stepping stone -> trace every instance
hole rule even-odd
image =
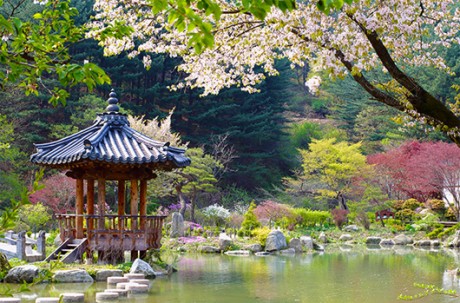
[[[146,285],[140,284],[136,284],[132,283],[127,285],[126,284],[126,289],[130,294],[143,293],[147,293],[149,289],[150,288]]]
[[[0,303],[20,303],[21,301],[21,299],[19,298],[13,298],[10,297],[6,298],[0,298]]]
[[[59,303],[59,297],[41,297],[36,299],[35,303]]]
[[[62,296],[62,303],[69,303],[80,302],[84,302],[84,294],[82,293],[63,293]]]
[[[106,289],[105,292],[115,292],[119,294],[119,297],[127,297],[128,295],[128,290],[124,289]]]
[[[130,282],[132,283],[136,283],[146,285],[150,285],[150,280],[146,279],[131,279]]]
[[[116,287],[118,289],[127,289],[126,286],[131,284],[138,285],[139,285],[138,283],[126,282],[121,282],[123,283],[118,283]]]
[[[110,286],[110,284],[116,285],[114,284],[125,282],[129,282],[129,279],[125,277],[121,277],[115,276],[117,277],[109,277],[107,278],[107,282]]]
[[[116,301],[119,297],[119,294],[115,292],[107,292],[103,291],[105,292],[97,292],[95,298],[96,298],[96,302]]]
[[[125,274],[124,277],[130,280],[133,279],[145,279],[145,275],[142,273],[127,273],[129,274]]]

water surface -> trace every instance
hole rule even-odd
[[[459,281],[456,276],[445,271],[458,267],[458,254],[447,251],[427,251],[406,249],[372,250],[363,248],[343,251],[338,250],[321,254],[306,254],[293,256],[243,257],[220,255],[183,255],[177,265],[179,271],[171,276],[154,280],[148,296],[137,296],[122,302],[152,302],[171,303],[184,302],[197,303],[220,302],[224,303],[257,302],[345,303],[366,302],[380,303],[398,302],[397,298],[400,293],[413,294],[421,291],[413,286],[413,282],[431,284],[460,291]],[[31,298],[38,293],[43,296],[49,293],[56,295],[63,291],[86,291],[87,302],[93,302],[95,292],[105,289],[105,283],[96,283],[91,285],[66,285],[58,284],[42,285],[33,289],[34,293],[28,294]],[[435,295],[415,301],[424,303],[439,302],[458,302],[458,298]]]

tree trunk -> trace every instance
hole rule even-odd
[[[193,190],[192,195],[190,200],[191,204],[190,215],[190,220],[195,223],[195,212],[196,202],[197,192],[196,187],[193,187]]]
[[[175,188],[177,192],[178,196],[178,202],[180,203],[181,207],[179,211],[179,212],[185,220],[186,204],[186,200],[183,193],[182,192],[182,184],[177,184]]]
[[[341,192],[338,193],[336,198],[341,209],[349,211],[349,209],[346,203],[346,202],[345,198]]]

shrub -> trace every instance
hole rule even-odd
[[[254,213],[259,221],[266,219],[270,228],[273,222],[275,222],[279,220],[284,217],[288,218],[292,217],[292,213],[291,208],[287,205],[275,202],[270,200],[266,200],[259,205],[255,208]]]
[[[244,218],[242,223],[241,225],[241,229],[243,236],[246,235],[251,235],[251,231],[261,226],[260,222],[257,219],[256,215],[254,214],[254,210],[256,207],[256,205],[254,201],[252,201],[249,208],[245,214],[244,213]]]
[[[396,200],[392,202],[391,206],[394,210],[398,211],[403,209],[403,205],[405,201],[403,200]]]
[[[436,213],[442,215],[445,213],[446,209],[444,201],[439,199],[431,199],[426,202],[427,207]]]
[[[452,209],[453,208],[449,207],[446,212],[445,215],[446,219],[453,221],[456,221],[457,219],[456,215],[457,211],[456,208]]]
[[[224,223],[226,219],[230,216],[230,211],[225,208],[217,204],[213,204],[201,210],[204,216],[204,217],[211,221],[217,227]]]
[[[443,230],[443,231],[438,234],[438,238],[441,239],[442,239],[451,235],[455,233],[456,230],[460,229],[460,223],[457,224],[453,226]]]
[[[302,227],[313,227],[317,225],[323,226],[327,221],[327,220],[331,218],[331,214],[330,213],[326,211],[322,211],[310,210],[303,208],[297,208],[292,211],[294,212],[297,224]]]
[[[403,209],[395,213],[395,218],[399,220],[404,223],[413,221],[416,215],[416,214],[413,210],[409,209]]]
[[[332,217],[335,224],[340,230],[347,221],[347,216],[349,212],[347,210],[341,209],[335,209],[331,210]]]
[[[263,246],[265,246],[267,237],[271,231],[270,228],[266,227],[260,227],[253,230],[252,229],[251,236],[254,238]]]
[[[404,202],[402,205],[402,209],[409,209],[414,211],[418,208],[423,206],[423,204],[418,201],[417,200],[412,198],[405,201]]]
[[[427,234],[427,235],[429,239],[434,239],[438,238],[439,234],[443,233],[444,227],[437,227],[439,228],[435,228],[434,230]]]

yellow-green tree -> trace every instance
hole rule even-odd
[[[336,201],[342,209],[348,210],[346,202],[346,196],[351,192],[354,182],[367,175],[373,168],[366,163],[366,157],[360,152],[361,143],[351,144],[344,142],[336,142],[336,138],[317,140],[313,139],[308,150],[299,150],[302,158],[302,169],[298,174],[297,179],[291,179],[287,183],[301,188],[305,191],[309,192],[322,200],[328,200],[332,199]]]

